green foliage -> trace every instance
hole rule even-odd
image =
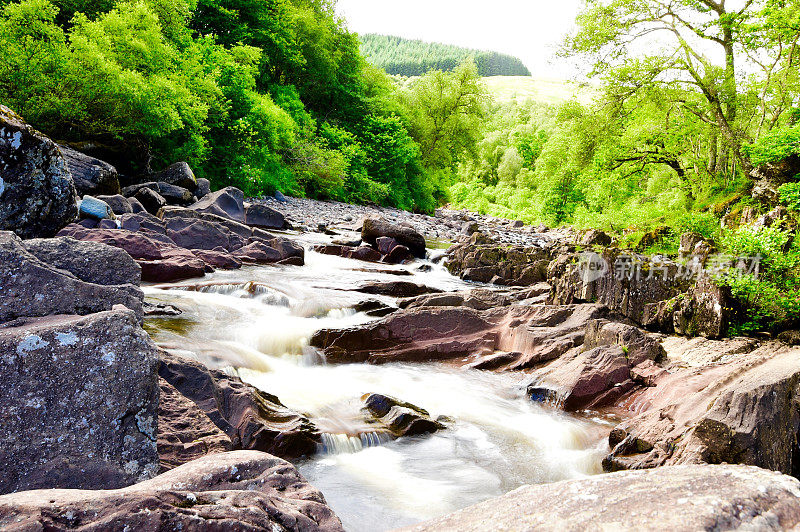
[[[0,1],[0,99],[41,130],[63,141],[92,141],[107,148],[122,172],[136,175],[156,170],[179,159],[189,161],[198,176],[210,178],[214,187],[235,185],[250,195],[271,194],[277,189],[289,194],[392,205],[429,212],[447,197],[439,175],[447,162],[423,162],[423,152],[411,132],[411,115],[385,72],[368,65],[360,55],[358,39],[343,26],[327,0],[54,0],[23,0],[18,2]],[[444,135],[460,135],[464,130],[449,123]],[[443,146],[457,146],[458,141],[445,137]]]
[[[792,155],[800,154],[800,124],[792,127],[785,127],[774,130],[757,140],[754,144],[744,147],[745,153],[747,153],[753,163],[758,166],[765,164],[778,162]]]
[[[501,53],[475,50],[444,44],[405,39],[400,37],[372,34],[361,35],[361,49],[367,59],[390,74],[409,77],[420,76],[434,70],[453,71],[466,60],[472,60],[476,65],[480,76],[531,76],[530,72],[518,58]]]
[[[734,325],[734,333],[747,334],[759,330],[775,331],[795,326],[800,315],[800,284],[797,277],[800,272],[800,246],[796,241],[787,252],[787,246],[794,236],[777,227],[761,228],[744,227],[725,235],[723,245],[727,252],[736,257],[760,257],[759,272],[751,274],[743,274],[736,270],[732,270],[721,276],[721,281],[731,287],[732,292],[746,312]]]
[[[789,183],[785,183],[778,188],[781,202],[787,205],[792,211],[800,211],[800,182],[793,182]]]

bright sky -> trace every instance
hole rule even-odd
[[[570,78],[573,70],[553,55],[563,36],[570,31],[582,0],[338,0],[337,12],[347,20],[350,30],[359,33],[379,33],[508,53],[519,57],[536,77]]]

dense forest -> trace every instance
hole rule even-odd
[[[397,90],[386,73],[368,64],[359,53],[359,40],[334,16],[334,2],[323,0],[0,0],[0,100],[48,135],[112,161],[126,174],[147,174],[177,160],[188,160],[199,177],[209,178],[214,186],[236,185],[252,195],[281,192],[356,202],[373,202],[429,212],[445,198],[447,182],[440,180],[461,150],[443,131],[459,132],[461,103],[467,113],[478,90],[473,66],[446,75],[439,73],[402,92]],[[443,108],[451,94],[458,102],[457,108]]]
[[[496,52],[476,50],[445,44],[406,39],[399,37],[374,34],[361,35],[362,52],[368,61],[390,74],[409,77],[422,75],[433,70],[451,71],[466,60],[471,59],[475,62],[479,74],[484,77],[497,76],[531,76],[530,71],[518,58]]]

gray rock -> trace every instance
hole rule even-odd
[[[189,189],[163,182],[157,182],[157,191],[167,202],[167,203],[172,205],[187,206],[194,203],[198,200]]]
[[[113,219],[115,218],[114,212],[109,204],[97,198],[88,195],[84,196],[79,205],[79,213],[81,217],[91,218],[96,220]]]
[[[228,218],[241,223],[245,223],[244,195],[242,191],[234,187],[226,187],[226,188],[209,194],[189,208],[198,212],[214,214],[220,216]]]
[[[624,472],[535,486],[525,486],[500,497],[486,501],[446,516],[403,529],[416,532],[511,530],[576,531],[613,530],[628,531],[651,530],[687,531],[700,530],[788,530],[800,524],[800,482],[794,478],[754,467],[740,466],[688,466],[661,467],[655,470]]]
[[[195,190],[194,189],[194,194],[198,199],[202,199],[206,196],[211,192],[211,188],[210,181],[204,178],[197,178],[197,186]]]
[[[285,225],[285,220],[284,215],[279,212],[264,205],[258,204],[250,204],[245,211],[245,222],[249,225],[267,229],[283,229]]]
[[[140,187],[135,193],[133,197],[142,205],[147,212],[154,215],[158,213],[160,209],[166,206],[167,202],[158,192],[146,187]]]
[[[115,215],[120,215],[132,213],[134,212],[131,200],[119,194],[115,195],[107,196],[98,196],[97,199],[102,201],[109,205]]]
[[[60,150],[64,156],[73,179],[78,195],[82,196],[87,194],[96,195],[112,195],[120,193],[119,175],[115,167],[110,164],[65,146],[60,146]]]
[[[116,310],[85,316],[55,316],[20,320],[0,327],[0,372],[3,382],[0,392],[0,416],[3,420],[3,430],[0,434],[0,493],[41,488],[117,488],[155,476],[159,470],[156,443],[157,411],[159,394],[157,349],[148,336],[139,326],[133,312],[118,306]]]
[[[53,235],[77,217],[76,193],[66,160],[55,143],[29,126],[17,115],[5,106],[0,105],[0,230],[11,230],[24,238],[47,237]]]
[[[150,480],[123,489],[102,491],[56,490],[39,490],[0,497],[0,528],[18,528],[26,530],[68,530],[79,526],[83,531],[122,530],[248,531],[343,532],[341,521],[327,505],[321,492],[309,485],[293,465],[283,460],[258,451],[237,451],[212,455],[193,461]]]
[[[130,197],[132,198],[127,198],[129,204],[131,208],[131,212],[136,214],[137,213],[147,212],[145,208],[139,200],[134,197]]]
[[[129,284],[137,286],[141,283],[141,269],[132,257],[122,249],[95,242],[80,241],[69,237],[58,237],[49,239],[32,239],[23,242],[25,249],[42,261],[62,270],[66,270],[82,281],[102,285],[120,285]]]
[[[376,246],[378,237],[388,237],[392,238],[402,245],[406,246],[412,252],[415,257],[424,258],[426,253],[426,243],[424,237],[419,233],[410,225],[392,223],[381,217],[373,216],[369,216],[364,218],[362,226],[362,240],[367,243]]]
[[[0,300],[0,323],[23,317],[37,317],[58,314],[86,314],[108,310],[117,304],[125,305],[141,319],[143,295],[139,288],[131,285],[107,286],[84,281],[71,273],[41,260],[25,249],[21,240],[11,232],[0,232],[0,291],[4,295]],[[63,259],[62,265],[66,264],[80,272],[85,272],[88,267],[79,266],[79,257]],[[72,246],[72,242],[64,240],[59,245],[68,246],[76,256],[81,250]],[[88,260],[107,260],[113,252],[103,250],[104,258],[95,257]],[[93,275],[87,274],[87,278],[96,279],[104,276],[101,271]]]
[[[177,186],[190,191],[194,191],[198,186],[198,182],[188,163],[184,162],[176,162],[165,169],[150,176],[151,180],[157,182],[163,182],[168,184]]]

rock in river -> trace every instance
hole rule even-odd
[[[275,397],[260,391],[238,379],[216,370],[212,370],[195,361],[163,353],[160,376],[185,397],[195,403],[199,408],[231,441],[231,448],[258,450],[288,458],[294,458],[315,452],[320,436],[307,418],[287,408]]]

